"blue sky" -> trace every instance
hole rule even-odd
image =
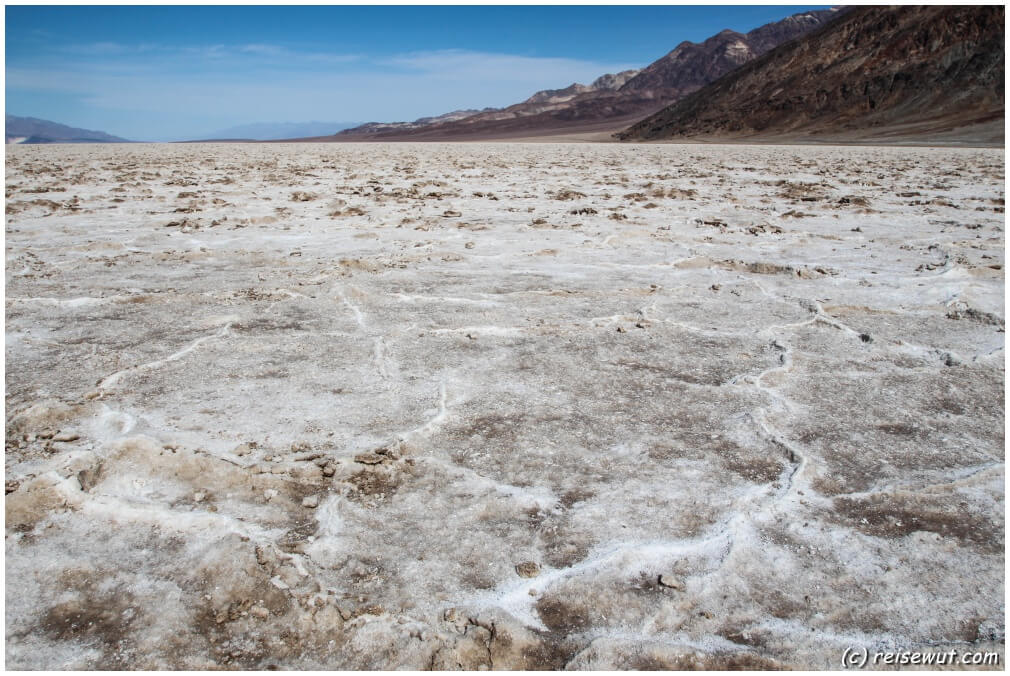
[[[259,6],[164,6],[160,7],[6,6],[6,113],[37,117],[139,140],[174,140],[199,137],[224,127],[260,122],[352,122],[408,120],[458,109],[508,105],[526,98],[537,90],[588,82],[602,74],[647,65],[685,40],[700,41],[727,27],[743,32],[813,6],[595,6],[281,7]]]

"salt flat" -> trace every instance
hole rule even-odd
[[[9,668],[763,668],[840,668],[845,648],[990,650],[1004,656],[1004,155],[1003,150],[737,146],[340,144],[336,145],[151,145],[8,147],[6,159],[6,663]]]

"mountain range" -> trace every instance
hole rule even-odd
[[[5,144],[89,143],[128,143],[128,140],[102,132],[77,128],[37,118],[5,115]]]
[[[327,135],[335,134],[344,129],[356,126],[359,123],[347,122],[271,122],[244,124],[222,129],[203,135],[206,139],[229,140],[258,140],[263,141]]]
[[[725,30],[700,43],[682,42],[670,52],[642,69],[602,75],[589,85],[575,83],[563,89],[539,91],[524,101],[501,109],[488,109],[454,119],[432,118],[426,123],[384,125],[373,123],[340,132],[338,140],[424,140],[519,136],[619,128],[640,120],[721,77],[778,45],[798,37],[833,20],[846,10],[834,8],[799,13],[744,33]]]
[[[756,138],[783,136],[824,140],[896,140],[926,136],[964,142],[991,142],[1003,139],[1005,51],[1004,31],[1005,9],[1000,6],[926,6],[868,7],[855,8],[837,21],[753,60],[721,79],[617,134],[623,140],[650,140],[699,137]]]
[[[376,135],[388,132],[408,131],[432,125],[460,120],[482,112],[496,110],[492,108],[487,108],[483,110],[457,110],[437,116],[422,117],[412,122],[393,122],[389,123],[371,122],[344,130],[341,134],[352,133],[358,135]]]

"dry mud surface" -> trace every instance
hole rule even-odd
[[[838,668],[844,648],[1004,651],[1004,155],[1002,150],[797,147],[363,144],[7,147],[6,163],[6,666],[13,668]]]

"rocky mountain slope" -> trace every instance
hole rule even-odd
[[[617,135],[626,141],[705,136],[796,136],[854,138],[921,137],[948,134],[954,130],[983,125],[980,138],[990,135],[1002,139],[1004,109],[1004,8],[995,6],[904,6],[858,8],[831,24],[772,51]]]
[[[492,109],[453,120],[434,120],[429,123],[407,127],[400,125],[385,126],[374,123],[340,133],[340,140],[394,140],[401,137],[414,140],[481,138],[516,135],[535,135],[600,127],[613,129],[640,119],[708,84],[782,43],[804,34],[834,19],[842,10],[831,9],[799,13],[776,22],[762,26],[745,34],[727,29],[701,43],[683,42],[669,53],[640,71],[626,71],[602,76],[588,86],[575,83],[564,89],[540,91],[524,101],[502,109]]]
[[[568,101],[580,95],[592,92],[615,91],[619,89],[629,80],[638,75],[642,71],[636,70],[627,70],[616,74],[605,74],[596,79],[589,86],[575,83],[564,89],[546,90],[537,92],[523,103],[527,104],[550,103],[559,103]]]
[[[637,91],[649,89],[675,89],[679,91],[694,90],[710,83],[773,48],[823,25],[838,15],[840,10],[830,9],[795,14],[780,21],[765,25],[744,34],[727,29],[699,44],[684,41],[668,54],[650,65],[624,86],[624,91]]]
[[[125,139],[102,132],[77,128],[37,118],[5,115],[5,144],[17,143],[34,144],[57,143],[115,143],[130,142]]]

